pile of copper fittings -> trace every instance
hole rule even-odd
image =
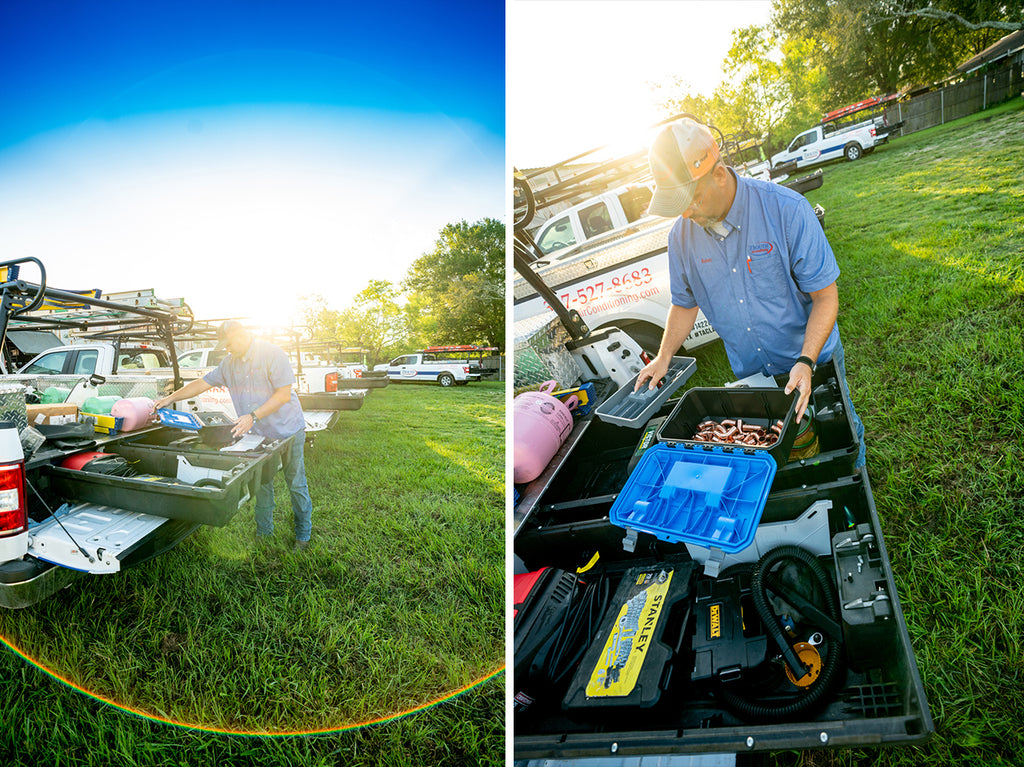
[[[767,447],[776,443],[782,435],[783,421],[776,421],[768,430],[761,426],[744,424],[740,419],[728,419],[718,422],[708,419],[699,424],[693,440],[702,442],[744,445],[754,447]]]

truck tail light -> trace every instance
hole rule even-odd
[[[463,366],[463,369],[464,373],[468,374],[470,371],[470,367],[468,366]]]
[[[27,529],[27,523],[24,468],[22,463],[0,464],[0,536],[6,536],[21,533]]]
[[[362,370],[358,368],[354,370],[354,374],[356,378],[362,378]]]
[[[876,128],[872,126],[869,130],[870,135],[873,137],[877,136],[876,135]]]
[[[337,392],[338,388],[337,381],[338,383],[338,376],[337,372],[327,373],[325,377],[325,392]]]

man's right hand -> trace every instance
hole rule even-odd
[[[638,375],[636,383],[634,387],[634,392],[638,392],[641,389],[645,382],[649,382],[648,388],[653,390],[668,372],[669,364],[669,360],[663,360],[658,357],[656,357],[642,369]]]

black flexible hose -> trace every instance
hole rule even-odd
[[[730,684],[720,683],[715,693],[735,715],[744,720],[766,722],[784,721],[813,708],[824,701],[841,668],[842,648],[841,642],[830,639],[826,659],[817,680],[795,699],[769,703],[749,699],[735,691]],[[837,621],[841,619],[838,600],[829,576],[813,554],[797,546],[782,546],[770,551],[761,558],[754,567],[751,583],[751,591],[755,607],[770,635],[785,655],[792,652],[779,621],[767,599],[765,578],[774,566],[787,559],[804,564],[818,582],[825,599],[827,613]],[[793,667],[794,677],[801,675],[802,666]]]

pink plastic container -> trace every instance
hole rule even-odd
[[[538,392],[526,392],[514,398],[513,417],[513,479],[516,484],[529,482],[535,479],[542,473],[572,429],[573,421],[571,410],[579,400],[574,396],[564,403],[550,394],[556,388],[555,380],[543,383]]]
[[[135,397],[131,398],[123,398],[114,403],[111,408],[111,416],[123,418],[122,431],[132,431],[143,427],[151,420],[155,412],[155,404],[153,400],[145,397]]]

